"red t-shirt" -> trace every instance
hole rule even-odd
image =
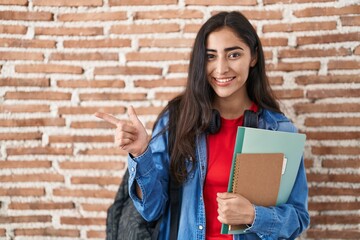
[[[216,194],[219,192],[227,192],[229,177],[232,161],[234,147],[237,131],[237,127],[243,125],[243,116],[236,119],[227,119],[221,118],[221,128],[219,132],[215,134],[209,134],[207,138],[207,147],[208,160],[207,173],[204,186],[204,198],[206,217],[206,240],[232,239],[232,235],[220,234],[221,228],[221,223],[217,220],[218,214],[217,212],[218,206],[216,199]],[[257,111],[257,106],[253,103],[249,110]]]

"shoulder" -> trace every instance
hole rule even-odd
[[[297,132],[297,130],[289,118],[288,118],[282,113],[276,112],[266,109],[262,109],[259,114],[259,128],[261,128],[278,131],[293,132]]]

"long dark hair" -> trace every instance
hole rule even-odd
[[[255,66],[250,68],[246,86],[249,98],[261,108],[271,110],[276,112],[280,112],[279,106],[273,94],[267,77],[265,71],[265,58],[260,40],[255,30],[247,18],[240,13],[235,12],[221,12],[208,19],[200,29],[196,37],[192,51],[189,64],[187,85],[183,93],[179,96],[170,101],[159,116],[160,118],[165,112],[169,111],[170,115],[168,127],[169,132],[170,158],[170,169],[173,179],[180,184],[186,180],[188,173],[186,159],[193,162],[191,171],[193,171],[195,166],[195,140],[197,135],[203,133],[209,125],[212,111],[212,105],[215,94],[207,79],[206,68],[206,41],[209,34],[218,29],[224,27],[229,27],[247,44],[250,49],[252,57],[257,55],[257,62]]]

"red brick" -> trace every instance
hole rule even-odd
[[[118,54],[116,53],[111,53],[105,52],[103,53],[99,52],[96,52],[92,53],[52,53],[49,58],[49,60],[67,60],[65,61],[72,60],[91,61],[118,61],[119,59]]]
[[[60,115],[72,114],[70,115],[89,114],[93,114],[96,112],[104,112],[114,114],[124,114],[125,112],[125,108],[123,107],[107,107],[96,106],[92,107],[59,107],[58,111]]]
[[[0,182],[64,182],[64,176],[63,176],[59,174],[43,173],[41,174],[20,174],[4,175],[0,175]]]
[[[113,48],[130,47],[131,45],[131,40],[129,39],[101,39],[99,40],[65,40],[63,43],[64,48]]]
[[[8,205],[9,209],[20,210],[56,210],[71,209],[75,209],[75,204],[72,202],[25,202],[27,203],[21,202],[12,202]]]
[[[360,104],[354,103],[333,103],[335,104],[327,103],[319,103],[321,104],[315,103],[302,103],[298,104],[295,104],[294,107],[296,111],[297,114],[305,113],[324,112],[324,113],[339,112],[360,112]]]
[[[272,46],[287,46],[288,44],[288,40],[287,38],[273,37],[268,37],[266,38],[262,38],[260,39],[263,46],[267,47]]]
[[[197,10],[192,10],[188,9],[186,10],[170,10],[150,11],[145,11],[135,12],[134,17],[135,20],[142,19],[175,19],[173,18],[180,19],[194,19],[198,18],[201,19],[203,18],[203,14],[201,11]]]
[[[307,131],[306,133],[307,139],[318,140],[333,140],[360,139],[360,132],[318,132],[311,132]],[[321,126],[323,125],[319,125],[317,126]]]
[[[341,16],[340,18],[342,26],[349,26],[353,27],[358,26],[360,25],[360,16]]]
[[[81,203],[81,208],[85,211],[89,211],[102,212],[106,212],[110,205],[108,204],[91,204],[83,203],[82,205]]]
[[[360,239],[360,231],[357,229],[343,229],[339,230],[321,229],[310,229],[306,231],[307,240],[308,239]]]
[[[149,88],[164,87],[182,87],[186,85],[186,83],[187,79],[183,78],[177,78],[173,79],[166,79],[148,80],[135,80],[134,82],[134,86],[137,87]]]
[[[281,3],[288,4],[305,3],[312,3],[315,1],[313,0],[263,0],[264,5],[276,4]],[[336,2],[333,0],[316,0],[316,2]]]
[[[52,73],[73,74],[81,74],[84,72],[83,71],[82,67],[70,65],[50,64],[29,64],[25,65],[21,64],[15,66],[15,71],[19,73]]]
[[[72,177],[71,180],[71,184],[87,184],[104,185],[119,185],[120,181],[121,183],[121,178],[119,177],[107,177],[103,176],[105,177]]]
[[[157,92],[155,95],[155,99],[158,100],[164,100],[168,101],[172,99],[180,94],[180,92]]]
[[[329,70],[348,69],[353,69],[355,70],[360,69],[360,61],[352,60],[330,60],[328,63],[328,68]]]
[[[81,150],[79,152],[80,155],[107,155],[126,156],[129,154],[123,150],[119,149],[121,148],[113,147],[115,148],[96,148]]]
[[[38,119],[0,119],[0,126],[15,127],[19,127],[38,126],[65,126],[65,119],[59,118],[40,118]]]
[[[354,53],[356,55],[360,55],[360,46],[359,46],[355,48]]]
[[[282,85],[284,81],[283,77],[279,76],[275,76],[271,77],[268,77],[269,81],[271,85]]]
[[[342,118],[344,117],[338,118],[316,118],[310,117],[305,119],[305,126],[360,126],[360,118],[358,117],[350,117]]]
[[[360,222],[360,218],[356,215],[347,214],[345,215],[335,215],[337,216],[330,215],[312,216],[311,219],[312,224],[316,225],[319,224],[359,224]]]
[[[9,34],[26,34],[27,30],[27,27],[23,26],[15,25],[0,25],[0,33]],[[4,0],[7,1],[9,0]]]
[[[12,161],[8,160],[9,161],[2,161],[0,167],[0,169],[17,168],[51,168],[52,164],[51,161],[44,160],[40,160],[22,161],[17,160]]]
[[[27,6],[28,4],[28,0],[10,0],[12,1],[6,0],[0,0],[0,4],[3,5],[16,5]]]
[[[126,59],[128,62],[133,61],[172,61],[189,60],[190,54],[190,52],[172,52],[169,51],[165,52],[135,52],[127,53],[126,55]]]
[[[191,48],[194,42],[194,39],[184,38],[169,38],[165,39],[153,38],[146,38],[142,39],[139,39],[139,47],[152,47],[171,48]]]
[[[55,136],[49,136],[49,142],[50,144],[55,143],[85,143],[104,142],[114,142],[114,136],[79,136],[73,135],[75,136],[63,135],[57,135]]]
[[[358,202],[310,202],[309,205],[309,210],[312,211],[336,211],[357,210],[359,209],[359,205]]]
[[[45,196],[45,189],[43,188],[0,188],[0,195],[9,197],[16,196]]]
[[[308,174],[307,177],[308,182],[339,182],[356,183],[360,181],[360,175],[356,174],[333,174],[329,173],[325,174],[311,173],[312,174]]]
[[[122,80],[58,80],[57,82],[57,86],[59,87],[70,88],[124,88],[126,83]]]
[[[157,67],[149,67],[141,66],[143,67],[131,66],[126,67],[120,66],[116,67],[96,67],[94,71],[95,76],[96,75],[161,75],[162,73],[162,69]]]
[[[348,188],[342,187],[338,188],[332,187],[310,187],[309,190],[309,196],[360,196],[360,189],[352,188]]]
[[[185,24],[184,28],[184,32],[187,33],[197,33],[201,27],[201,24]]]
[[[113,25],[110,29],[110,33],[113,34],[144,34],[159,33],[163,33],[180,32],[180,28],[179,24],[171,23],[167,24],[141,24],[121,25]]]
[[[320,146],[322,147],[313,146],[311,151],[312,151],[313,154],[318,155],[359,155],[360,153],[360,148],[358,147],[346,147],[328,146]]]
[[[116,161],[112,161],[92,162],[78,162],[70,161],[66,161],[64,162],[60,162],[59,165],[61,169],[79,169],[83,170],[87,169],[100,170],[122,170],[126,167],[124,162]]]
[[[352,55],[352,53],[351,49],[347,48],[341,48],[337,49],[325,49],[327,50],[321,49],[290,49],[280,50],[278,56],[280,58],[296,58],[313,57],[317,58],[321,57],[336,56],[348,56]],[[316,76],[319,77],[321,76]]]
[[[146,98],[146,93],[88,93],[90,94],[85,93],[83,94],[79,94],[80,100],[84,101],[101,100],[125,100],[129,101],[138,100],[145,100]]]
[[[0,52],[0,60],[27,60],[40,61],[44,60],[44,56],[42,53],[38,53],[20,52]]]
[[[103,4],[103,0],[79,0],[75,1],[71,0],[33,0],[33,5],[36,6],[46,6],[69,7],[83,7],[87,6],[89,7],[102,6]]]
[[[299,17],[305,17],[324,16],[340,16],[350,14],[358,14],[360,11],[360,6],[358,5],[349,5],[351,6],[341,7],[343,8],[319,7],[307,8],[300,10],[295,10],[293,13],[294,16]]]
[[[20,105],[22,104],[14,105],[7,105],[3,104],[5,105],[0,105],[0,112],[6,113],[10,113],[27,112],[31,113],[36,112],[50,112],[50,106],[48,105]]]
[[[274,92],[277,98],[282,99],[287,99],[302,98],[304,97],[304,93],[303,90],[299,89],[283,89],[281,90],[274,90]]]
[[[103,35],[103,28],[101,27],[81,27],[83,28],[75,27],[36,27],[35,30],[35,34],[36,36],[41,35],[62,36],[92,36]]]
[[[41,87],[50,87],[50,79],[46,78],[0,78],[0,86],[22,86]],[[1,110],[1,106],[0,108]]]
[[[323,159],[322,162],[322,167],[327,168],[342,168],[340,169],[346,168],[350,168],[359,169],[360,167],[360,159],[358,158],[355,158],[351,159],[344,159],[346,160],[338,159]]]
[[[73,153],[73,149],[71,148],[64,148],[44,147],[37,147],[29,148],[23,147],[25,148],[18,147],[16,148],[7,148],[6,150],[8,155],[72,155]]]
[[[106,232],[104,231],[100,231],[90,230],[92,231],[87,231],[86,236],[89,238],[98,238],[105,239],[106,237]]]
[[[71,98],[71,93],[59,92],[49,92],[51,91],[43,92],[39,92],[33,91],[35,92],[28,92],[18,91],[16,92],[6,92],[5,95],[5,99],[20,99],[25,100],[29,99],[48,100],[70,100]]]
[[[320,62],[314,61],[316,62],[305,62],[305,61],[300,64],[298,63],[280,62],[276,64],[267,64],[266,67],[268,71],[282,71],[289,72],[294,71],[313,70],[319,70],[320,68]]]
[[[295,78],[295,82],[298,84],[302,85],[313,84],[318,84],[337,83],[359,83],[360,81],[360,77],[357,73],[353,75],[349,74],[350,75],[333,75],[319,76],[315,75],[307,76],[300,76]]]
[[[187,73],[188,71],[188,64],[171,64],[169,67],[168,73]]]
[[[98,12],[72,13],[59,14],[57,19],[60,21],[72,22],[73,21],[115,21],[126,20],[127,18],[127,13],[124,11],[117,11],[115,12]]]
[[[16,229],[14,230],[15,236],[39,236],[58,237],[72,237],[76,238],[80,237],[80,232],[79,230],[65,229],[58,229],[47,227],[49,228],[24,229]]]
[[[60,189],[55,189],[53,190],[53,194],[54,196],[65,197],[79,197],[84,198],[82,197],[91,198],[106,198],[113,199],[115,196],[116,192],[111,191],[104,189],[91,190],[79,189],[66,189],[62,188]]]
[[[40,223],[47,223],[52,221],[52,217],[48,215],[38,215],[34,216],[0,216],[0,223],[35,223],[33,222]]]
[[[112,6],[123,6],[127,5],[131,6],[138,5],[164,5],[177,4],[177,0],[109,0],[109,5]]]
[[[0,47],[6,47],[25,48],[55,48],[56,46],[56,41],[50,40],[43,40],[37,39],[33,40],[19,39],[15,39],[8,38],[4,39],[0,39]]]
[[[347,97],[345,98],[354,97],[359,97],[359,89],[322,89],[320,90],[308,90],[306,96],[311,99],[334,98],[332,97]]]
[[[70,217],[61,217],[60,219],[60,223],[66,225],[80,225],[84,226],[99,225],[105,225],[106,221],[106,219],[104,218],[98,218],[92,217],[94,218],[87,217],[89,218],[82,217],[84,218]]]
[[[283,14],[282,11],[277,11],[272,10],[260,11],[253,10],[247,11],[248,10],[244,10],[240,12],[246,16],[249,20],[279,20],[283,18]]]
[[[185,0],[185,4],[188,5],[201,5],[210,6],[217,5],[221,5],[225,6],[228,5],[233,6],[231,5],[240,6],[253,6],[257,4],[257,1],[255,0],[229,0],[225,1],[219,0]]]
[[[103,121],[102,122],[98,121],[72,121],[70,125],[71,128],[78,129],[87,129],[85,128],[96,129],[96,128],[105,129],[114,128],[114,125],[111,124]]]
[[[20,11],[0,11],[0,19],[3,20],[14,20],[37,21],[52,21],[53,19],[53,14],[49,12],[38,12]]]
[[[5,133],[0,133],[0,140],[41,140],[42,138],[42,133],[38,132],[33,132],[17,133],[3,132]]]
[[[0,236],[5,237],[6,235],[6,229],[4,229],[0,228]]]
[[[150,106],[148,107],[137,107],[135,110],[137,115],[155,115],[157,116],[163,109],[163,107],[158,107]]]
[[[328,34],[317,36],[310,36],[298,37],[297,39],[297,43],[298,45],[315,44],[334,43],[349,42],[355,41],[356,42],[360,41],[360,32],[357,32],[353,33]]]

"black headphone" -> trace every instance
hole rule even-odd
[[[215,134],[216,133],[220,130],[221,126],[221,117],[219,111],[215,109],[213,109],[212,112],[211,120],[208,127],[207,132],[207,133],[211,134]],[[255,112],[251,110],[245,110],[244,115],[244,119],[243,126],[246,127],[257,128],[258,126],[258,119],[259,111]]]

